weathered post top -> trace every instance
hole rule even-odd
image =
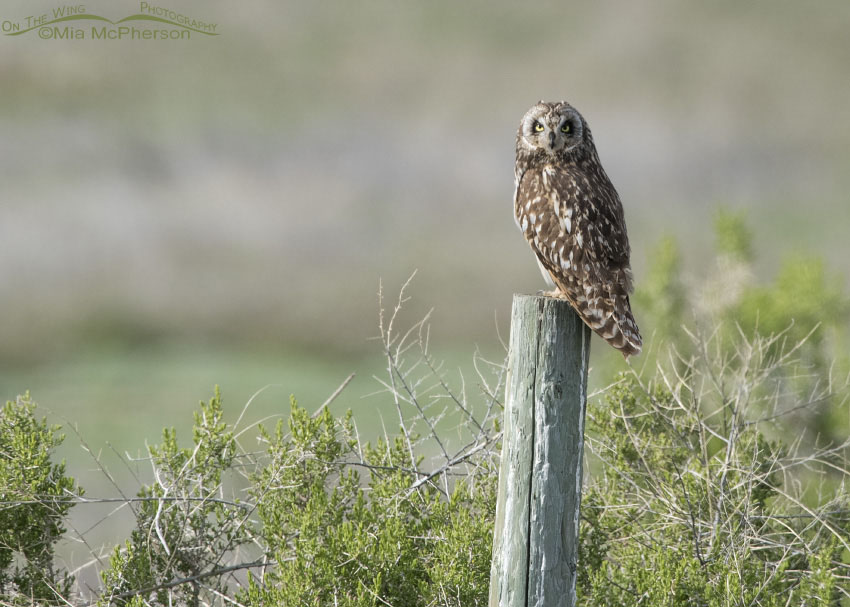
[[[490,587],[489,607],[574,607],[575,592],[587,374],[590,331],[566,301],[544,296],[515,295],[513,302],[499,486]]]

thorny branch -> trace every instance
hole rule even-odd
[[[414,470],[417,469],[413,455],[414,444],[421,443],[417,438],[416,428],[423,424],[428,430],[425,440],[430,440],[439,452],[441,463],[425,474],[417,473],[420,477],[409,487],[412,492],[437,477],[446,475],[451,469],[464,463],[472,456],[492,448],[500,436],[494,430],[495,417],[501,410],[499,398],[504,388],[504,364],[493,364],[477,354],[473,361],[481,390],[486,398],[486,408],[477,412],[468,399],[466,389],[456,392],[451,389],[441,369],[429,351],[429,313],[404,333],[397,332],[394,328],[403,304],[408,300],[403,294],[413,278],[412,275],[403,285],[397,302],[389,319],[385,318],[382,293],[379,289],[380,313],[379,319],[380,337],[387,362],[388,379],[376,378],[393,400],[401,429],[410,452]],[[460,412],[466,424],[476,432],[471,441],[451,453],[441,436],[445,431],[440,424],[446,419],[445,409],[433,416],[429,411],[448,400]],[[413,407],[408,414],[401,408],[404,404]],[[465,386],[463,375],[459,373],[461,384]]]

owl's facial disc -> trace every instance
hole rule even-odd
[[[525,147],[531,150],[540,150],[549,155],[572,149],[581,143],[581,121],[579,117],[570,112],[558,111],[551,104],[540,104],[535,106],[526,114],[522,127],[522,141]]]
[[[530,131],[525,135],[530,147],[542,150],[551,155],[563,150],[566,146],[566,139],[560,125],[559,117],[549,114],[539,116],[532,121]]]

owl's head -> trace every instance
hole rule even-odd
[[[525,115],[520,124],[517,139],[517,152],[531,153],[535,152],[553,156],[563,152],[579,151],[585,142],[585,134],[589,135],[589,131],[581,115],[570,105],[566,102],[545,102],[541,101],[532,107]]]

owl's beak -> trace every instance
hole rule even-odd
[[[550,131],[549,134],[549,143],[550,149],[554,150],[555,144],[555,136],[556,136],[554,131]]]

